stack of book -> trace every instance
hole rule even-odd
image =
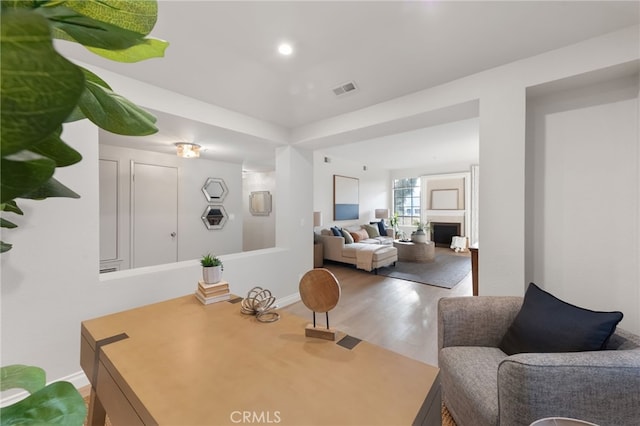
[[[199,281],[197,290],[195,294],[197,299],[202,303],[206,305],[207,304],[228,300],[230,299],[230,293],[229,286],[228,282],[222,280],[217,283],[213,284],[207,284],[203,281]]]

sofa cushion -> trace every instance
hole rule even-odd
[[[571,352],[601,350],[605,348],[610,337],[623,316],[622,312],[599,312],[581,308],[563,301],[544,291],[531,282],[525,294],[522,307],[499,344],[499,348],[509,355],[528,352]]]
[[[370,224],[375,225],[378,227],[378,231],[380,236],[387,236],[387,229],[385,224],[383,220],[375,222],[370,222]]]
[[[341,229],[339,227],[335,226],[330,228],[334,236],[342,236]]]
[[[354,242],[360,242],[361,240],[365,240],[369,238],[367,231],[363,229],[358,229],[360,230],[350,232],[353,238]]]
[[[342,250],[342,255],[344,258],[348,258],[353,259],[355,265],[356,253],[359,249],[360,246],[361,248],[361,244],[357,243],[352,243],[354,244],[345,245]]]
[[[372,238],[379,237],[380,235],[378,227],[374,225],[369,224],[365,224],[361,226],[365,229],[368,235],[368,238]]]
[[[349,232],[343,229],[342,228],[341,232],[345,240],[345,244],[350,244],[354,243],[354,239],[353,238]]]

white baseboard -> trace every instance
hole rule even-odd
[[[75,373],[52,381],[47,383],[48,384],[53,382],[62,381],[66,381],[71,383],[77,389],[90,385],[90,383],[83,371],[79,371]],[[19,401],[27,397],[30,394],[26,391],[22,391],[8,397],[0,399],[0,406],[4,407],[10,405]]]
[[[300,295],[297,291],[296,293],[277,299],[276,304],[278,308],[281,308],[297,302],[301,300]]]

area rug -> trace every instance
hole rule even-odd
[[[422,263],[416,262],[406,262],[398,261],[395,266],[384,267],[378,269],[378,274],[381,275],[450,289],[460,282],[471,270],[471,259],[467,256],[461,256],[445,253],[437,253],[433,262]]]

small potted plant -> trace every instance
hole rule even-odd
[[[427,241],[427,235],[425,231],[429,229],[429,225],[424,223],[424,222],[417,221],[413,224],[417,226],[417,229],[411,235],[411,240],[416,243],[426,243]]]
[[[223,263],[218,257],[214,256],[210,254],[203,255],[200,261],[203,268],[203,279],[206,284],[213,284],[217,283],[221,280],[223,268]]]

